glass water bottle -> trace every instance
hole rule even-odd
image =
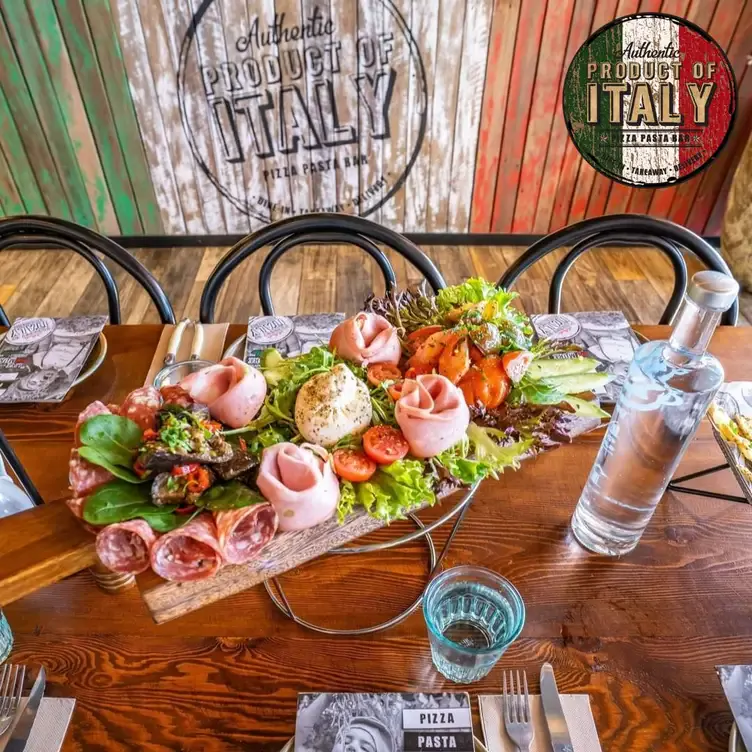
[[[637,349],[597,458],[578,503],[572,521],[573,534],[585,548],[600,554],[621,555],[634,549],[724,378],[723,368],[718,360],[706,350],[723,312],[731,307],[740,289],[733,278],[720,272],[702,271],[693,276],[669,340],[648,342]]]

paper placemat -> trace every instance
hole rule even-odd
[[[203,344],[199,353],[200,359],[215,362],[221,360],[224,352],[226,336],[229,324],[203,324]],[[170,339],[175,329],[175,325],[165,325],[144,383],[146,385],[152,384],[155,376],[164,366],[164,360],[169,344]],[[194,332],[193,327],[189,326],[184,331],[177,353],[176,361],[189,360],[191,353],[191,348]]]
[[[572,742],[574,752],[602,752],[590,705],[589,694],[561,694],[562,707]],[[506,734],[504,727],[502,695],[479,695],[479,704],[482,728],[488,752],[516,752],[516,747]],[[551,745],[543,710],[540,695],[530,695],[531,712],[534,730],[534,737],[531,747],[531,752],[550,752]]]
[[[43,698],[40,703],[39,709],[26,745],[24,752],[59,752],[65,738],[76,701],[72,698]],[[10,736],[11,729],[0,738],[0,752],[4,750]]]

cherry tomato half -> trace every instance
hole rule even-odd
[[[352,449],[338,449],[333,454],[333,460],[334,470],[337,475],[342,478],[354,482],[363,482],[369,480],[376,470],[376,463],[360,451]]]
[[[384,425],[371,427],[363,436],[363,448],[366,454],[375,462],[381,465],[387,465],[405,457],[409,450],[409,444],[399,429]]]
[[[402,378],[402,374],[399,368],[395,365],[387,363],[379,363],[368,366],[367,377],[369,382],[375,386],[379,385],[385,381],[395,381]]]

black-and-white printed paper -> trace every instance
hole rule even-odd
[[[315,346],[324,346],[328,344],[332,332],[345,318],[345,313],[321,313],[289,316],[254,316],[249,318],[246,341],[245,362],[259,368],[262,351],[273,347],[286,357],[292,357],[308,352]]]
[[[752,749],[752,665],[720,665],[716,667],[721,683],[746,749]]]
[[[319,693],[315,694],[299,694],[295,741],[295,752],[348,752],[353,749],[362,752],[413,752],[436,751],[473,752],[472,718],[468,693],[453,693],[431,694],[417,693],[365,694]]]
[[[57,402],[63,399],[84,366],[107,320],[106,315],[68,318],[20,318],[15,321],[3,338],[0,347],[0,403],[34,402]]]
[[[554,356],[559,358],[576,357],[581,354],[597,359],[603,365],[597,369],[612,374],[614,378],[602,388],[595,390],[602,398],[602,402],[615,402],[622,387],[635,352],[640,343],[635,333],[631,328],[623,313],[619,311],[591,311],[584,312],[553,314],[536,314],[531,317],[533,326],[538,336],[554,341],[571,343],[580,347],[580,351],[561,353]]]

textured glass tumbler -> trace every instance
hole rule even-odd
[[[13,636],[9,624],[1,609],[0,612],[0,665],[9,657],[13,644]]]
[[[518,591],[509,581],[487,569],[469,566],[460,566],[446,571],[431,581],[427,589],[423,605],[424,616],[428,629],[433,662],[438,671],[448,679],[458,683],[471,683],[487,675],[507,648],[519,635],[524,625],[525,611],[522,599]]]

